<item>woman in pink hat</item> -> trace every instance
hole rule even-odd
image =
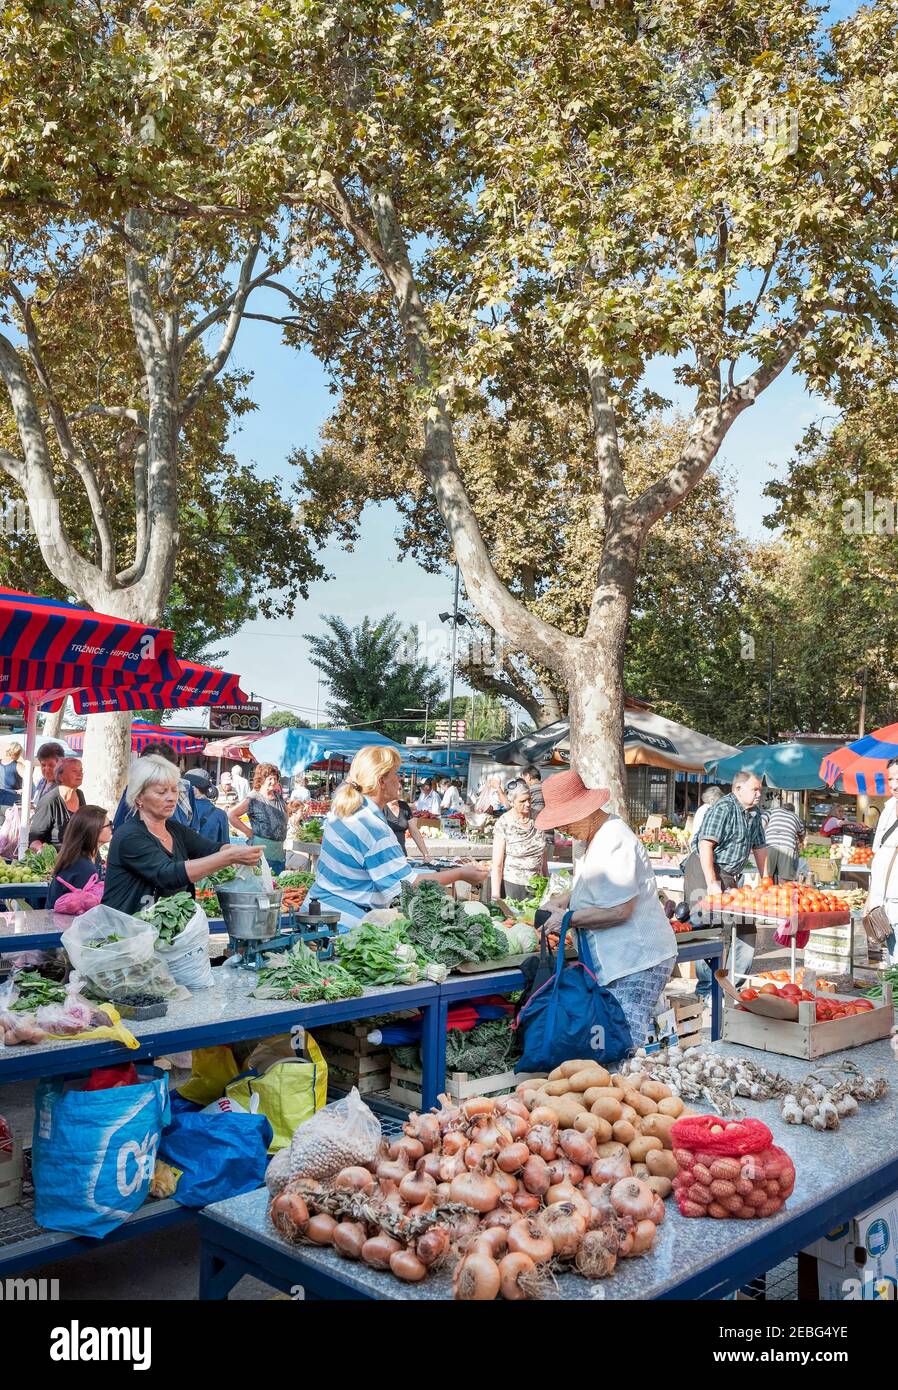
[[[572,893],[548,903],[554,913],[548,924],[549,931],[559,931],[566,914],[569,927],[576,928],[579,958],[591,969],[599,983],[609,989],[621,1004],[636,1048],[643,1046],[655,1015],[659,998],[676,962],[676,939],[659,899],[654,876],[644,845],[623,820],[603,809],[610,796],[608,789],[588,789],[574,770],[552,776],[543,783],[545,806],[535,821],[540,831],[558,829],[587,846],[578,864]]]

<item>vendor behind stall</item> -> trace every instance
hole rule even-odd
[[[547,875],[547,850],[545,834],[536,827],[532,818],[531,789],[523,778],[508,782],[505,789],[511,808],[496,820],[493,836],[492,877],[492,896],[496,898],[523,900],[529,896],[528,886],[532,875]]]
[[[252,788],[247,797],[228,812],[229,824],[242,835],[247,835],[246,825],[241,818],[245,815],[249,823],[249,837],[253,844],[261,847],[273,872],[278,874],[284,870],[286,858],[285,844],[288,828],[288,808],[283,794],[279,769],[273,764],[262,763],[257,766],[254,773]]]
[[[401,884],[433,881],[445,885],[461,881],[480,885],[490,872],[487,866],[468,864],[455,868],[423,873],[409,863],[383,813],[388,803],[397,801],[402,790],[398,770],[402,758],[397,748],[371,746],[361,749],[353,759],[346,782],[337,789],[325,826],[315,880],[307,897],[318,900],[324,910],[340,912],[340,931],[349,931],[370,909],[388,907],[398,895]]]
[[[105,808],[86,805],[70,817],[61,843],[48,889],[46,904],[48,910],[53,909],[58,899],[73,890],[83,889],[95,874],[102,879],[104,870],[100,855],[100,846],[109,843],[112,833],[112,823]]]
[[[29,829],[29,843],[35,848],[39,848],[44,844],[50,844],[57,848],[61,845],[70,818],[85,805],[85,798],[80,788],[83,777],[82,761],[75,757],[63,757],[56,767],[56,783],[42,798],[33,814]]]
[[[662,992],[676,962],[676,939],[660,902],[653,872],[644,845],[622,819],[602,809],[611,795],[607,789],[588,789],[575,770],[553,776],[545,785],[545,807],[535,821],[539,831],[561,829],[567,836],[585,843],[586,850],[578,865],[572,892],[549,902],[553,914],[546,926],[550,932],[559,931],[567,908],[573,912],[569,925],[576,928],[579,957],[621,1004],[636,1049],[644,1045]]]
[[[180,779],[178,769],[160,755],[136,759],[130,770],[125,800],[133,814],[113,833],[107,863],[104,905],[132,915],[158,899],[184,890],[193,895],[195,883],[229,865],[259,863],[262,852],[260,847],[240,845],[218,846],[214,841],[173,819],[178,800]]]

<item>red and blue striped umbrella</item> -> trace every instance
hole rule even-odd
[[[204,752],[205,740],[194,735],[174,733],[161,726],[141,721],[133,721],[131,729],[131,743],[132,751],[138,754],[142,753],[148,744],[162,741],[169,745],[176,754],[181,755]],[[73,751],[79,753],[83,750],[84,732],[67,735],[66,742]]]
[[[894,758],[898,758],[898,724],[891,724],[864,736],[852,743],[825,754],[820,766],[819,775],[828,786],[834,786],[841,779],[843,791],[857,795],[888,796],[886,776],[887,763]]]
[[[175,681],[162,682],[142,681],[126,686],[107,687],[103,681],[97,687],[80,690],[73,698],[74,709],[79,715],[130,710],[191,708],[224,704],[244,704],[248,702],[236,675],[196,663],[181,661],[181,676]]]
[[[0,587],[0,692],[21,705],[29,702],[16,697],[41,695],[40,705],[48,705],[63,693],[89,686],[117,687],[139,680],[165,682],[178,680],[182,671],[174,652],[174,632],[112,617],[57,601],[30,595]]]

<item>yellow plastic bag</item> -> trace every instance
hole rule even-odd
[[[254,1109],[268,1118],[273,1128],[273,1139],[269,1147],[269,1154],[288,1146],[296,1129],[327,1104],[327,1064],[312,1035],[306,1031],[305,1038],[306,1057],[288,1057],[273,1061],[263,1072],[252,1070],[234,1079],[226,1088],[226,1095],[247,1110]],[[258,1097],[257,1105],[253,1105],[253,1096]]]
[[[138,1040],[123,1023],[117,1010],[107,1003],[99,1006],[111,1020],[111,1026],[99,1026],[76,1033],[66,1033],[65,1035],[45,1034],[47,1040],[59,1041],[88,1040],[105,1040],[118,1041],[131,1050],[137,1049],[141,1046]]]
[[[212,1103],[223,1095],[228,1083],[241,1072],[230,1047],[224,1044],[192,1050],[192,1073],[190,1078],[177,1088],[177,1093],[185,1099],[202,1106]]]

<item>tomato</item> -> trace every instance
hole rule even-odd
[[[869,1000],[860,1000],[856,1002],[856,1008],[864,1012],[873,1010],[874,1006],[873,1002]]]
[[[778,990],[776,985],[772,983],[767,983],[759,988],[758,992],[759,994],[774,995],[778,995]]]
[[[801,989],[800,996],[801,1000],[806,1002],[814,1000],[815,996],[812,992],[806,989]]]
[[[758,996],[758,991],[752,988],[745,988],[740,991],[740,999],[745,1002],[749,1002],[756,999]]]

